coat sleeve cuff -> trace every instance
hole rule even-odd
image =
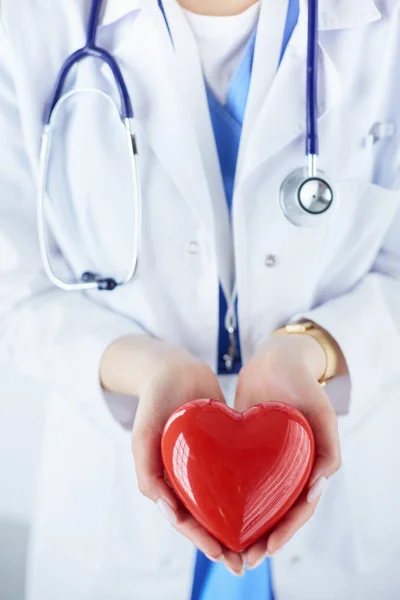
[[[79,410],[100,429],[106,434],[114,437],[126,437],[126,422],[133,422],[133,420],[137,405],[136,398],[129,396],[120,396],[104,390],[101,385],[99,373],[99,368],[102,357],[108,346],[117,339],[126,335],[145,334],[146,332],[132,321],[111,313],[112,318],[106,318],[106,322],[100,324],[100,329],[87,330],[81,333],[75,342],[71,342],[63,352],[69,353],[70,359],[69,367],[70,371],[67,378],[64,382],[69,388],[79,404]]]
[[[390,311],[386,297],[391,290],[400,304],[400,290],[398,282],[390,283],[389,279],[375,273],[368,276],[355,288],[350,292],[327,302],[309,311],[296,315],[293,321],[303,318],[314,322],[328,332],[336,341],[341,349],[348,367],[349,375],[345,377],[339,377],[327,384],[326,391],[338,413],[356,414],[357,418],[370,410],[379,396],[378,391],[393,379],[400,382],[400,368],[399,364],[400,346],[399,323],[396,323]]]

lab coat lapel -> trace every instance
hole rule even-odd
[[[134,11],[141,10],[144,6],[144,0],[108,0],[107,2],[103,2],[103,8],[101,18],[101,27],[105,27],[114,24]]]
[[[292,141],[305,133],[306,125],[306,71],[307,49],[307,0],[301,0],[299,23],[293,34],[281,63],[266,94],[258,115],[250,115],[245,124],[246,130],[240,155],[238,185],[252,172],[288,145]],[[362,25],[380,18],[380,13],[372,0],[355,0],[351,3],[339,2],[332,0],[322,0],[319,18],[319,46],[318,65],[319,83],[317,112],[319,121],[340,101],[342,90],[340,75],[335,64],[335,58],[324,42],[325,31]],[[261,79],[255,74],[254,84],[250,91],[250,96],[259,97],[260,93]],[[260,36],[257,51],[261,55],[266,53],[268,42]],[[260,21],[261,28],[265,25]]]
[[[171,29],[180,81],[180,88],[185,97],[185,103],[190,109],[193,126],[199,150],[203,181],[206,182],[208,193],[211,199],[211,204],[213,213],[214,237],[220,281],[225,294],[229,296],[232,292],[234,273],[233,247],[229,216],[214,134],[211,121],[204,78],[197,43],[183,12],[175,0],[164,0],[164,4]]]
[[[283,34],[288,7],[289,0],[263,0],[260,12],[254,56],[251,83],[247,103],[241,141],[242,149],[245,145],[258,120],[258,117],[274,81],[281,51]]]
[[[135,117],[135,122],[138,132],[143,134],[150,146],[194,214],[210,233],[213,229],[213,218],[208,189],[191,112],[182,89],[182,76],[163,16],[155,0],[137,1],[132,5],[124,0],[112,0],[109,11],[105,13],[102,26],[99,32],[99,41],[118,60],[131,95]],[[110,78],[107,65],[102,65],[103,76]],[[139,7],[140,11],[134,19],[128,17],[136,11]]]

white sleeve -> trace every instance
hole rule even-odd
[[[98,304],[86,295],[76,292],[64,292],[55,288],[48,282],[41,264],[36,228],[34,179],[25,151],[16,91],[10,74],[13,70],[12,57],[5,34],[0,26],[0,137],[1,143],[0,178],[0,361],[3,367],[11,367],[21,373],[30,375],[69,393],[95,421],[112,419],[105,402],[99,379],[99,365],[103,352],[112,341],[123,335],[131,333],[145,333],[140,324],[126,318]],[[58,270],[67,266],[59,254],[56,258]]]
[[[295,318],[303,317],[313,321],[329,332],[339,345],[347,362],[349,373],[343,386],[333,382],[327,386],[327,391],[335,405],[344,405],[350,413],[354,413],[356,420],[364,416],[382,396],[385,386],[396,386],[400,393],[400,209],[393,219],[372,269],[354,288],[344,295],[334,298]],[[339,397],[344,391],[347,398]]]

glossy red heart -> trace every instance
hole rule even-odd
[[[301,493],[309,477],[314,458],[314,440],[311,428],[303,415],[293,407],[282,403],[261,403],[242,414],[215,400],[197,400],[184,405],[171,416],[164,429],[162,440],[162,456],[166,472],[175,492],[192,515],[215,537],[228,548],[238,552],[245,550],[273,527],[292,506]]]

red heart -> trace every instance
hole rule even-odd
[[[260,404],[242,414],[215,400],[196,400],[183,406],[172,415],[165,426],[162,439],[162,456],[166,472],[175,492],[192,515],[215,537],[227,547],[237,552],[242,552],[270,530],[292,506],[301,493],[309,477],[314,458],[314,440],[311,428],[304,416],[295,408],[279,402]]]

